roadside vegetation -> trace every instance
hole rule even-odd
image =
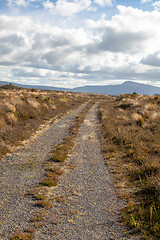
[[[105,158],[105,162],[109,169],[114,175],[115,183],[118,189],[119,196],[125,198],[127,203],[126,208],[122,210],[123,220],[136,232],[142,233],[143,239],[159,239],[160,235],[160,96],[142,96],[135,93],[129,95],[125,94],[118,97],[109,97],[101,102],[99,112],[99,118],[101,122],[101,128],[103,148],[103,153]]]
[[[84,94],[65,92],[59,92],[46,90],[26,89],[19,88],[12,85],[0,86],[0,150],[0,160],[3,155],[10,151],[13,147],[18,146],[22,141],[27,139],[43,124],[48,121],[62,116],[72,109],[77,108],[78,106],[92,98],[92,96],[88,94]]]

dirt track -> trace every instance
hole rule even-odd
[[[99,136],[97,114],[98,104],[95,104],[90,110],[76,137],[74,147],[72,152],[65,164],[64,168],[66,169],[65,174],[63,174],[57,187],[50,188],[56,199],[60,199],[55,201],[52,209],[48,209],[48,215],[43,226],[35,231],[34,235],[34,239],[39,240],[43,239],[58,240],[62,239],[67,240],[92,240],[96,239],[107,240],[115,239],[119,240],[126,239],[137,239],[139,238],[129,237],[128,230],[121,225],[120,220],[119,209],[125,204],[117,198],[111,176],[104,163]],[[32,143],[21,149],[16,153],[5,157],[1,164],[1,188],[0,196],[2,212],[1,215],[1,226],[0,235],[2,240],[10,239],[10,235],[17,229],[21,230],[31,226],[31,216],[35,210],[34,201],[32,198],[25,197],[26,190],[31,187],[32,188],[38,184],[42,176],[42,163],[46,160],[53,145],[61,141],[67,133],[67,129],[72,123],[75,117],[84,107],[82,107],[68,116],[66,116],[53,125]]]
[[[137,239],[133,237],[129,237],[129,231],[121,224],[119,210],[124,204],[122,200],[118,199],[113,186],[112,178],[104,163],[99,136],[97,114],[98,108],[98,104],[95,104],[90,110],[84,122],[81,127],[78,135],[76,138],[74,148],[72,153],[68,160],[68,164],[75,166],[75,168],[71,170],[64,176],[62,178],[54,193],[59,197],[64,198],[64,201],[55,203],[55,207],[61,223],[55,227],[56,234],[54,239],[59,240],[59,239],[70,240],[92,240],[96,239],[107,240],[115,239],[119,240],[126,239]]]

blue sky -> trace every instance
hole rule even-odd
[[[160,86],[160,14],[160,1],[146,0],[133,1],[128,0],[50,0],[0,0],[0,80],[29,84],[57,86],[62,87],[74,87],[86,85],[97,85],[118,84],[128,80]]]

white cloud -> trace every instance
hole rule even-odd
[[[97,5],[103,6],[110,5],[111,7],[112,3],[112,0],[55,0],[57,1],[49,0],[7,0],[9,8],[19,8],[23,7],[26,8],[33,5],[31,4],[33,3],[37,3],[37,7],[42,5],[44,8],[48,10],[52,13],[57,15],[61,15],[66,17],[70,17],[82,11],[97,11]]]
[[[44,8],[48,9],[49,10],[53,13],[62,15],[63,16],[72,16],[80,12],[85,10],[92,11],[96,11],[95,4],[102,6],[108,5],[112,5],[112,0],[75,0],[58,0],[55,2],[54,3],[50,0],[46,0],[43,4]]]
[[[25,0],[8,0],[8,3],[9,7],[15,6],[15,5],[19,7],[22,7],[20,6],[25,7],[27,6],[27,1]]]
[[[134,54],[134,60],[137,56],[141,57],[146,54],[152,53],[158,51],[160,48],[160,43],[158,40],[160,36],[159,29],[160,16],[159,12],[144,12],[141,10],[135,9],[131,7],[118,6],[119,14],[115,15],[111,20],[106,20],[103,18],[97,21],[89,20],[87,23],[89,28],[93,28],[93,31],[96,31],[99,37],[95,43],[88,46],[89,53],[96,53],[100,51],[108,51],[117,53],[130,54]]]
[[[160,47],[160,34],[159,30],[160,16],[160,12],[156,11],[150,12],[140,10],[130,7],[118,6],[119,13],[109,20],[103,15],[98,21],[88,20],[84,28],[70,27],[66,28],[52,24],[42,23],[38,23],[30,17],[22,16],[0,16],[0,72],[5,80],[7,79],[11,81],[11,78],[23,81],[36,81],[42,84],[41,80],[46,79],[45,84],[56,82],[57,86],[63,83],[67,86],[75,86],[88,83],[87,84],[96,82],[101,83],[108,79],[131,79],[148,79],[152,77],[153,80],[158,81],[160,70],[159,62],[160,63],[159,51]],[[6,74],[4,73],[5,68]]]
[[[54,3],[53,3],[49,0],[48,0],[44,2],[44,8],[48,9],[54,13],[60,14],[64,16],[71,16],[86,9],[90,7],[92,2],[91,0],[80,0],[82,1],[75,0],[71,1],[65,0],[58,0]]]
[[[45,6],[43,7],[50,10],[53,10],[55,7],[54,3],[53,3],[48,0],[42,4]]]
[[[95,3],[100,5],[103,6],[108,5],[112,5],[112,0],[94,0]]]
[[[153,5],[156,10],[160,10],[160,1],[157,1],[153,3]]]

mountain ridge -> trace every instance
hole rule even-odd
[[[74,91],[81,92],[95,93],[100,94],[113,95],[128,94],[126,93],[131,94],[134,92],[138,93],[136,94],[149,95],[160,94],[160,87],[155,87],[151,85],[144,84],[130,81],[125,81],[124,83],[117,85],[113,85],[95,86],[86,86],[82,87],[74,88]]]
[[[128,94],[126,93],[131,94],[134,92],[138,93],[136,94],[149,95],[160,94],[160,87],[155,87],[151,85],[144,84],[131,81],[126,81],[121,84],[115,85],[88,85],[80,87],[72,88],[74,89],[68,88],[64,88],[48,86],[39,85],[25,85],[17,83],[2,81],[0,81],[0,85],[6,85],[11,84],[17,86],[17,87],[30,88],[45,90],[63,91],[68,90],[66,91],[85,93],[93,93],[98,94],[113,95]]]

